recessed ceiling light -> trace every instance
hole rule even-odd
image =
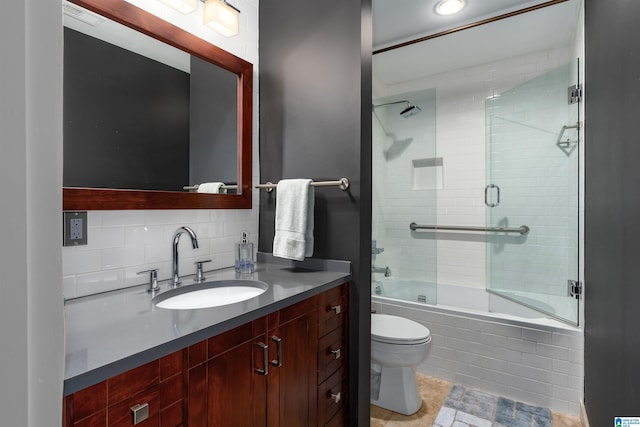
[[[437,14],[442,15],[449,15],[454,14],[458,12],[464,8],[465,4],[464,0],[442,0],[436,5],[435,10]]]

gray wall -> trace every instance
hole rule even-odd
[[[350,425],[369,426],[370,302],[371,170],[371,33],[370,0],[346,0],[329,4],[312,0],[274,0],[260,4],[260,150],[261,182],[274,181],[284,178],[311,178],[315,180],[333,180],[343,177],[350,178],[351,187],[347,193],[335,188],[316,188],[314,257],[352,260],[354,280],[350,288],[349,405]],[[274,232],[275,193],[260,192],[259,251],[271,252]]]
[[[585,0],[586,35],[586,181],[585,238],[585,404],[591,427],[613,425],[613,416],[640,416],[640,311],[637,306],[640,299],[640,148],[638,133],[638,117],[640,109],[640,29],[638,22],[640,3],[636,0]]]
[[[0,244],[0,270],[2,277],[0,304],[0,336],[2,343],[0,354],[0,424],[4,426],[43,426],[60,425],[64,360],[64,343],[61,254],[62,158],[62,16],[59,2],[25,1],[5,3],[0,18],[0,140],[0,192],[3,201],[0,213],[0,222],[3,226],[3,238]]]

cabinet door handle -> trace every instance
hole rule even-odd
[[[282,365],[282,339],[276,336],[272,336],[271,339],[276,342],[277,348],[277,359],[272,360],[272,364],[277,367],[281,367]]]
[[[334,403],[338,403],[341,399],[341,393],[339,392],[337,393],[331,393],[330,395],[331,401],[332,399]]]
[[[132,417],[132,422],[134,426],[149,418],[149,406],[147,402],[143,404],[137,404],[130,408]]]
[[[339,305],[334,305],[336,306],[331,306],[330,309],[335,311],[335,314],[338,315],[341,313],[341,306]]]
[[[256,372],[260,374],[265,376],[268,375],[268,369],[269,365],[268,360],[268,345],[265,344],[261,342],[255,344],[262,348],[263,354],[263,364],[264,368],[263,369],[259,368],[256,368]]]
[[[330,354],[331,353],[334,355],[335,359],[340,359],[341,355],[341,350],[340,348],[335,350],[330,350]]]

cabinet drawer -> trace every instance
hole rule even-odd
[[[343,378],[344,372],[344,367],[342,367],[318,387],[318,425],[323,426],[343,407],[346,399],[346,379]]]
[[[322,337],[327,333],[339,327],[343,326],[347,308],[346,305],[347,300],[342,291],[346,285],[342,285],[342,286],[332,289],[322,294],[319,300],[319,336]]]
[[[131,408],[137,405],[148,405],[148,418],[141,422],[134,424],[138,427],[142,427],[159,426],[160,398],[160,391],[159,386],[155,386],[147,390],[108,408],[108,422],[110,427],[127,427],[134,426]]]
[[[322,383],[324,381],[339,368],[343,365],[346,355],[346,342],[343,328],[337,328],[327,334],[319,340],[318,351],[318,383]]]
[[[120,402],[145,390],[154,385],[158,384],[160,376],[159,364],[157,360],[118,375],[108,380],[108,401],[110,405],[116,403]]]

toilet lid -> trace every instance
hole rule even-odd
[[[380,314],[371,314],[371,335],[373,340],[386,343],[395,344],[422,344],[431,340],[430,332],[428,328],[412,320],[397,316]]]

